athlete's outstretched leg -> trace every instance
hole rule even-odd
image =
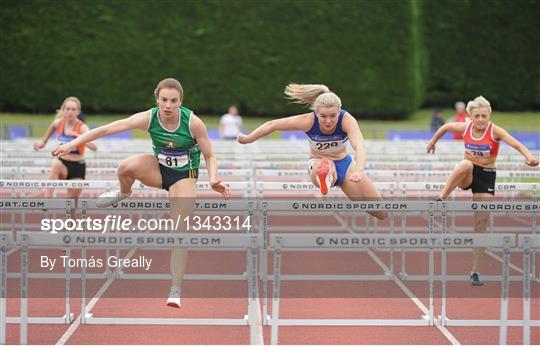
[[[485,252],[485,247],[473,247],[472,258],[471,281],[471,285],[479,286],[483,285],[479,278],[480,267],[481,259]],[[487,232],[487,227],[489,216],[489,212],[475,212],[474,215],[475,224],[474,227],[474,232],[483,234]],[[489,201],[493,200],[493,195],[489,193],[473,193],[473,200],[478,201]]]
[[[195,206],[196,186],[196,179],[192,178],[188,178],[178,181],[169,188],[169,192],[171,207],[171,218],[174,220],[180,219],[179,230],[175,230],[174,232],[184,233],[189,231],[185,220],[192,217]],[[186,249],[182,248],[175,248],[171,249],[170,268],[172,283],[171,290],[166,304],[169,306],[181,308],[180,297],[180,291],[182,280],[186,270],[188,253]]]

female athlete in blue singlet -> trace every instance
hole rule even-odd
[[[371,181],[363,172],[365,161],[365,151],[363,145],[363,136],[354,117],[341,108],[341,99],[327,87],[323,85],[288,84],[284,93],[291,99],[298,103],[309,105],[313,112],[270,121],[265,123],[248,135],[239,134],[238,142],[245,144],[250,143],[275,131],[304,131],[308,137],[310,145],[310,158],[308,162],[308,169],[312,182],[320,189],[322,194],[326,195],[330,187],[335,185],[340,186],[343,192],[352,200],[381,200],[381,196]],[[387,212],[383,211],[368,212],[381,220],[387,217]],[[355,162],[347,152],[347,144],[349,140],[355,152]]]

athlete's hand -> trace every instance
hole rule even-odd
[[[238,143],[243,144],[247,144],[252,142],[248,140],[248,136],[244,134],[240,133],[237,135],[237,139]]]
[[[33,145],[34,150],[38,151],[39,150],[43,148],[44,146],[45,148],[45,142],[42,140],[38,140],[40,141],[36,141]]]
[[[540,162],[538,161],[540,160],[533,158],[535,157],[530,157],[532,158],[527,158],[526,163],[528,165],[533,167],[538,166]]]
[[[360,182],[363,178],[364,176],[364,172],[359,170],[354,170],[356,171],[352,171],[348,179],[353,182],[356,183]]]
[[[228,198],[231,196],[231,192],[230,188],[223,183],[219,179],[219,181],[210,182],[211,186],[212,189],[217,192],[222,194],[225,197],[223,198]]]
[[[68,144],[64,144],[56,147],[52,150],[52,155],[55,156],[59,157],[64,155],[69,154],[69,152],[73,150],[72,146],[69,145],[69,142]]]
[[[428,154],[434,154],[435,152],[435,143],[431,142],[430,141],[427,145],[426,149]]]

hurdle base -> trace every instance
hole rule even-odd
[[[183,276],[183,280],[199,280],[197,281],[206,280],[210,281],[223,280],[247,280],[247,276],[245,272],[244,274],[187,274]],[[117,278],[119,279],[130,280],[171,280],[171,274],[124,274]]]
[[[459,326],[492,327],[499,327],[501,324],[500,320],[476,320],[454,319],[446,318],[442,319],[442,317],[438,315],[438,321],[441,325],[446,326]],[[524,325],[523,320],[508,320],[506,323],[507,326],[516,327],[523,327]],[[540,320],[534,320],[530,322],[530,326],[536,327],[540,327]]]
[[[398,277],[402,280],[407,281],[428,281],[430,276],[424,275],[412,275],[405,273],[400,272]],[[468,275],[446,275],[446,282],[469,282],[470,279]],[[484,282],[501,282],[502,278],[498,275],[482,275],[480,279]],[[523,282],[523,275],[516,275],[512,276],[509,276],[509,281],[514,282]],[[434,281],[442,281],[442,275],[434,275],[433,278]]]
[[[421,319],[278,319],[276,323],[269,317],[267,318],[269,326],[277,323],[278,326],[429,326],[429,320],[422,317]]]
[[[281,275],[280,280],[283,281],[382,281],[393,280],[393,274],[386,273],[383,275]],[[267,276],[267,281],[273,281],[274,277],[273,273]]]
[[[204,325],[208,326],[212,325],[233,326],[248,326],[249,322],[246,316],[240,319],[218,319],[210,318],[206,319],[202,318],[121,318],[115,318],[95,317],[90,313],[85,316],[87,316],[85,324],[99,324],[122,325]]]
[[[207,280],[211,281],[218,280],[246,280],[247,276],[246,273],[239,275],[233,274],[229,275],[225,274],[187,274],[182,278],[185,280]],[[171,280],[170,274],[144,274],[126,273],[122,272],[121,274],[113,276],[115,279],[136,280]],[[28,274],[28,279],[66,279],[65,273],[44,273],[34,272]],[[107,279],[112,278],[110,274],[105,272],[101,273],[87,273],[85,278],[90,280],[101,279]],[[7,279],[20,279],[20,273],[7,273]],[[81,279],[81,273],[70,273],[71,279]]]
[[[69,318],[66,318],[66,314],[60,317],[27,317],[27,323],[30,324],[71,324],[74,319],[74,314],[70,312]],[[11,324],[18,324],[22,323],[22,317],[6,317],[6,323]]]

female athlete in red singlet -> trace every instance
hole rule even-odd
[[[539,161],[529,152],[527,148],[502,128],[490,122],[491,109],[490,104],[484,97],[480,96],[468,103],[466,110],[472,121],[465,123],[461,122],[447,123],[437,131],[427,146],[427,153],[435,153],[435,143],[448,131],[459,132],[463,133],[463,138],[465,150],[465,159],[459,163],[451,174],[445,186],[438,199],[442,200],[449,196],[457,186],[465,190],[471,189],[475,200],[491,200],[495,193],[496,168],[495,164],[501,140],[513,147],[525,157],[525,163],[530,166],[538,166]],[[472,285],[483,286],[478,273],[481,257],[485,248],[473,248],[473,264],[470,279]],[[487,229],[488,213],[478,211],[475,215],[475,232],[485,232]]]

